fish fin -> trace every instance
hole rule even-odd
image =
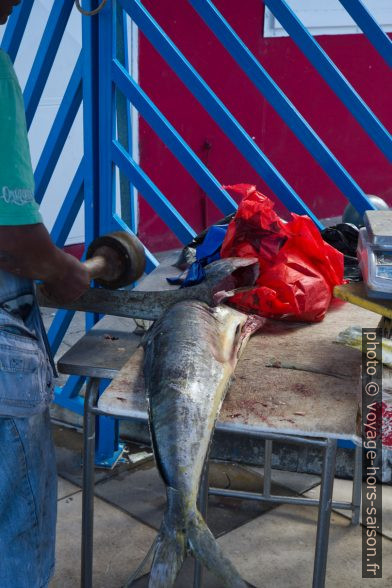
[[[159,535],[157,535],[145,556],[142,561],[134,571],[122,587],[123,588],[130,588],[137,579],[146,573],[151,566],[155,550]],[[144,568],[148,568],[145,573]]]
[[[189,547],[194,557],[198,560],[210,571],[223,582],[224,586],[228,588],[246,588],[247,584],[241,577],[229,559],[225,557],[219,545],[199,512],[198,511],[188,524],[187,535]]]
[[[168,528],[164,522],[162,525],[157,539],[155,552],[150,574],[148,588],[172,588],[185,558],[186,554],[186,542],[184,530]]]

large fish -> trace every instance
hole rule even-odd
[[[149,406],[149,419],[153,446],[157,465],[166,486],[167,496],[167,507],[155,546],[155,550],[149,583],[149,588],[171,588],[174,583],[185,557],[189,552],[220,579],[224,586],[232,588],[244,588],[246,584],[232,564],[224,555],[197,508],[197,499],[204,462],[207,458],[215,423],[238,358],[249,336],[263,324],[264,319],[246,315],[222,304],[212,307],[197,300],[188,300],[177,303],[169,308],[153,326],[145,338],[144,374]]]

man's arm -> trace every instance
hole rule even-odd
[[[0,50],[0,268],[22,277],[43,280],[48,293],[59,302],[72,301],[80,296],[90,283],[87,269],[75,258],[65,253],[53,244],[48,233],[43,224],[38,205],[34,198],[35,187],[29,147],[24,107],[23,95],[10,59],[4,51]],[[19,4],[20,0],[0,0],[0,24],[4,24],[12,10],[13,6]]]
[[[21,277],[42,280],[49,295],[60,303],[74,301],[89,287],[89,275],[84,265],[75,258],[55,246],[43,224],[33,224],[31,225],[7,226],[0,226],[0,268]]]

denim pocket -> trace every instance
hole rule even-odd
[[[48,369],[46,357],[36,339],[28,336],[0,329],[0,416],[27,417],[40,412],[45,409],[51,398],[52,384],[48,375]]]

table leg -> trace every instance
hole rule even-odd
[[[208,458],[205,462],[201,480],[198,502],[198,507],[201,514],[207,522],[208,499],[209,483],[209,463]],[[193,588],[200,588],[202,584],[204,570],[202,564],[197,560],[195,560],[194,565],[194,579]]]
[[[352,525],[359,525],[360,515],[361,496],[362,484],[362,446],[360,445],[355,447],[354,475],[353,476],[352,509]]]
[[[324,452],[320,493],[315,555],[313,581],[312,588],[324,588],[325,582],[327,562],[328,546],[330,522],[332,507],[332,499],[336,460],[337,441],[334,439],[328,439]]]
[[[83,446],[83,475],[82,498],[82,534],[81,557],[81,588],[92,588],[93,550],[93,532],[94,500],[94,467],[95,445],[95,415],[90,411],[91,407],[95,405],[99,389],[99,378],[90,378],[87,383],[84,405]]]
[[[272,465],[272,440],[266,439],[265,441],[264,464],[264,474],[263,491],[263,495],[266,499],[271,496],[271,487]]]

